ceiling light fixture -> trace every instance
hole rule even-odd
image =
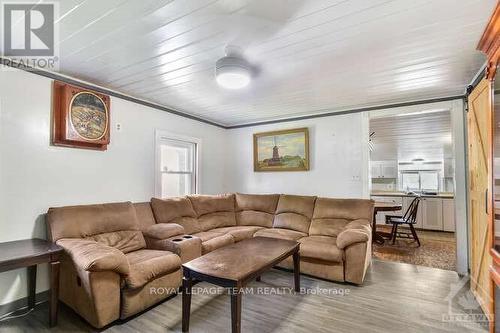
[[[228,46],[226,49],[226,56],[220,59],[216,63],[215,74],[217,83],[221,86],[227,89],[240,89],[246,87],[251,81],[252,68],[249,62],[242,57],[240,49],[236,47]]]

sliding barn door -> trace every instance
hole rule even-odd
[[[492,114],[490,81],[483,79],[476,87],[469,96],[468,103],[468,151],[469,171],[468,175],[469,181],[469,219],[470,241],[470,255],[471,289],[486,314],[492,314],[491,286],[489,275],[489,268],[491,264],[491,257],[489,252],[491,247],[491,225],[493,208],[492,191]]]

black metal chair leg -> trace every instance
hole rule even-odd
[[[394,234],[396,226],[396,224],[392,224],[391,232],[390,234],[390,238],[388,239],[392,240],[394,238]]]
[[[393,235],[392,244],[395,244],[396,238],[397,236],[398,224],[394,224],[395,227]]]
[[[420,246],[421,245],[415,229],[414,228],[413,224],[409,224],[410,229],[415,241],[417,242],[418,246],[419,248]]]

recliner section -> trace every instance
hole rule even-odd
[[[65,252],[62,259],[60,273],[60,300],[73,309],[95,327],[100,328],[120,318],[126,318],[147,308],[175,293],[181,282],[181,258],[170,251],[148,248],[137,217],[137,212],[133,204],[129,202],[118,203],[50,208],[47,214],[47,220],[49,235],[52,241],[64,248]],[[166,291],[160,295],[151,295],[150,286],[160,285]],[[147,206],[141,205],[139,211],[147,216]]]

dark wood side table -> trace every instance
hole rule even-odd
[[[28,271],[28,308],[34,308],[35,303],[37,264],[49,263],[50,267],[50,314],[49,323],[52,328],[57,324],[58,297],[59,285],[59,268],[60,264],[59,259],[63,249],[59,246],[43,239],[28,239],[23,240],[0,243],[0,272],[27,267]]]

